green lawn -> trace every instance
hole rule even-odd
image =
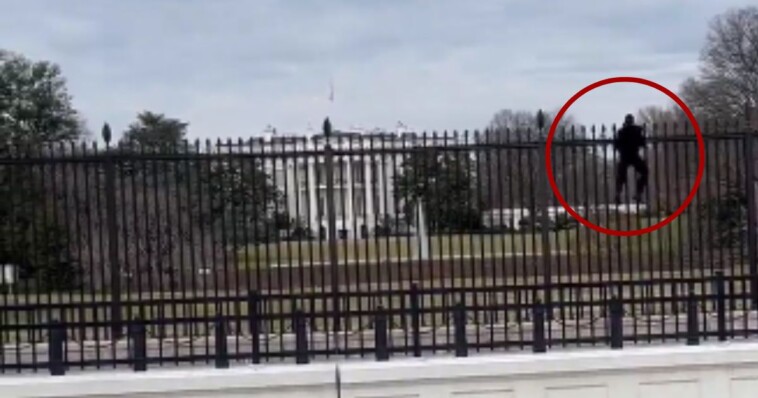
[[[466,257],[494,257],[514,255],[529,255],[540,254],[542,249],[541,234],[515,233],[513,234],[467,234],[437,235],[429,237],[430,257],[435,258]],[[328,261],[328,241],[294,241],[250,246],[237,251],[241,266],[253,268],[274,264],[301,264],[322,263]],[[365,239],[339,240],[337,244],[338,258],[340,263],[362,262],[380,260],[398,261],[419,259],[419,240],[414,237],[377,237]],[[565,247],[569,236],[569,231],[562,231],[558,233],[550,232],[551,245]]]
[[[686,251],[691,243],[690,233],[695,240],[697,236],[689,229],[689,220],[684,217],[679,217],[662,228],[647,234],[629,237],[618,237],[601,234],[584,227],[567,232],[569,245],[568,250],[575,254],[578,250],[582,253],[605,254],[616,252],[627,253],[632,250],[636,255],[641,251],[643,256],[678,255]],[[658,222],[663,218],[639,218],[631,217],[627,219],[623,219],[618,222],[608,222],[608,228],[620,230],[635,230],[647,227]]]
[[[551,231],[549,235],[553,253],[590,253],[599,254],[612,252],[633,250],[637,252],[642,251],[643,255],[676,254],[685,248],[688,231],[687,219],[680,217],[660,230],[640,236],[630,237],[613,237],[593,231],[583,226],[557,232]],[[436,235],[429,237],[430,252],[433,259],[465,257],[487,258],[507,256],[542,255],[542,237],[540,232],[521,233]],[[315,265],[328,262],[328,241],[310,240],[251,245],[237,251],[240,267],[252,269],[274,265]],[[388,261],[418,260],[420,243],[417,237],[376,237],[367,239],[339,240],[337,244],[338,260],[341,264],[368,262],[379,260]],[[609,228],[624,230],[640,229],[658,222],[659,218],[632,218],[607,223]]]

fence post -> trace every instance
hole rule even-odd
[[[332,297],[332,320],[334,336],[334,348],[338,351],[340,324],[339,280],[338,265],[338,253],[336,223],[336,213],[334,193],[334,153],[331,143],[331,123],[327,117],[323,124],[323,133],[326,141],[324,149],[326,188],[326,207],[328,230],[328,253],[330,272],[330,278]]]
[[[758,245],[756,229],[758,226],[758,212],[756,200],[756,184],[757,184],[754,167],[755,167],[754,150],[754,136],[746,131],[743,145],[744,151],[746,178],[747,211],[748,255],[750,275],[751,299],[752,308],[758,308]]]
[[[545,178],[540,178],[537,191],[541,215],[540,223],[541,231],[542,255],[543,267],[544,309],[546,316],[548,322],[552,321],[552,255],[550,241],[550,225],[551,223],[549,211],[550,195],[549,181]],[[541,138],[545,125],[545,116],[541,108],[537,115],[537,126]],[[547,176],[546,162],[547,150],[547,145],[542,145],[540,153],[541,164],[544,172],[542,176]]]
[[[623,348],[623,304],[621,300],[617,295],[613,295],[610,301],[609,307],[610,317],[610,344],[612,349],[619,349]]]
[[[57,320],[52,320],[49,325],[49,359],[48,357],[50,375],[57,376],[65,375],[65,361],[64,342],[66,338],[65,335],[65,328],[62,323]]]
[[[725,279],[723,270],[719,270],[715,272],[716,278],[715,280],[716,284],[717,327],[718,341],[726,341],[726,302]]]
[[[533,353],[546,353],[545,324],[545,307],[539,299],[535,301],[535,302],[532,308],[533,332]]]
[[[419,291],[417,283],[413,282],[411,286],[410,298],[411,316],[412,339],[413,353],[415,357],[421,357],[420,327],[420,308]]]
[[[699,327],[698,306],[693,284],[690,283],[687,301],[687,345],[699,345]]]
[[[374,321],[375,337],[375,353],[377,361],[386,361],[389,359],[388,342],[388,325],[386,313],[383,307],[379,306],[376,310],[377,314]]]
[[[218,312],[215,321],[215,368],[229,368],[229,363],[227,342],[226,323],[222,312]]]
[[[468,356],[468,348],[466,332],[466,314],[465,303],[462,301],[455,305],[453,314],[454,322],[455,352],[456,357],[464,357]]]
[[[296,309],[294,314],[296,349],[296,364],[305,364],[309,363],[308,344],[305,321],[305,316],[302,310]]]
[[[129,332],[132,342],[132,357],[133,369],[135,372],[147,370],[147,360],[146,337],[146,327],[144,322],[139,316],[132,321]]]
[[[251,348],[252,364],[260,364],[260,330],[259,307],[260,297],[257,291],[250,291],[248,298],[248,305],[249,327],[251,338]]]
[[[113,158],[112,149],[110,145],[111,133],[110,126],[106,123],[103,127],[102,132],[102,137],[106,144],[105,183],[106,195],[106,218],[108,237],[108,252],[110,268],[111,307],[110,311],[111,315],[111,338],[116,341],[123,336],[122,327],[123,320],[122,316],[121,295],[121,281],[119,257],[118,226],[116,212],[116,198],[115,181],[116,177],[115,168],[115,162]]]

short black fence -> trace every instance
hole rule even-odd
[[[754,135],[709,127],[705,129],[705,171],[699,192],[685,212],[666,227],[638,237],[612,237],[581,226],[558,205],[545,179],[543,132],[521,130],[409,135],[335,134],[310,138],[278,137],[235,142],[175,143],[160,146],[55,144],[4,149],[0,155],[0,289],[0,368],[4,372],[47,369],[55,375],[79,369],[125,367],[143,370],[158,366],[206,363],[225,368],[233,363],[308,362],[323,358],[370,357],[385,361],[400,355],[454,354],[460,356],[482,350],[547,350],[570,346],[649,344],[749,338],[758,330],[755,215]],[[610,130],[574,128],[560,131],[553,145],[552,162],[558,188],[574,209],[591,222],[613,229],[632,230],[655,224],[676,210],[692,188],[698,168],[698,144],[693,133],[670,126],[651,126],[644,156],[650,169],[648,188],[638,204],[626,188],[619,204],[615,199],[616,154],[611,150]]]
[[[142,371],[148,368],[204,363],[226,368],[231,363],[305,363],[320,359],[353,357],[386,360],[396,357],[441,354],[465,356],[472,352],[501,352],[530,350],[537,353],[567,347],[602,347],[621,348],[625,345],[673,343],[695,345],[701,342],[752,338],[758,333],[758,316],[750,304],[752,295],[738,288],[747,284],[746,278],[727,276],[720,272],[711,277],[658,280],[621,281],[613,283],[553,284],[553,295],[562,298],[548,305],[544,302],[545,288],[540,286],[495,286],[448,289],[422,289],[413,283],[410,289],[341,295],[340,332],[329,330],[335,315],[327,306],[318,305],[333,299],[328,293],[266,295],[253,292],[245,296],[220,297],[210,301],[201,299],[137,301],[123,302],[138,309],[133,318],[120,324],[127,332],[121,340],[112,340],[109,334],[114,325],[110,320],[68,321],[83,307],[78,305],[17,305],[6,309],[10,317],[19,318],[42,312],[51,318],[34,324],[4,325],[4,333],[15,338],[16,343],[4,347],[2,360],[5,371],[40,370],[49,369],[53,374],[92,368],[131,368]],[[160,313],[160,308],[201,307],[202,315],[149,316]],[[86,303],[87,310],[106,313],[111,309],[109,300]]]

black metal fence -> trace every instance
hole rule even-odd
[[[610,237],[580,226],[558,205],[549,189],[544,168],[544,131],[520,130],[408,135],[338,133],[310,138],[278,137],[240,141],[177,143],[159,146],[62,144],[6,148],[0,155],[0,262],[3,266],[0,287],[0,368],[3,372],[46,369],[57,375],[68,370],[111,367],[147,367],[214,362],[220,368],[236,362],[308,361],[319,358],[415,356],[446,352],[464,356],[471,350],[545,349],[572,346],[646,344],[679,341],[695,344],[702,339],[748,338],[758,330],[756,298],[754,137],[743,130],[714,125],[705,127],[706,172],[696,199],[679,218],[660,230],[637,237]],[[554,174],[563,195],[586,219],[612,229],[629,230],[655,224],[677,209],[694,184],[699,157],[696,136],[683,125],[648,126],[649,186],[641,202],[632,204],[628,188],[620,204],[614,201],[616,154],[610,149],[612,129],[575,128],[560,130],[553,145]]]

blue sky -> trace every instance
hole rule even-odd
[[[59,63],[67,79],[75,104],[94,131],[108,120],[117,137],[140,110],[151,110],[189,121],[190,138],[233,138],[257,135],[269,124],[284,132],[305,132],[309,124],[317,129],[327,113],[338,127],[359,126],[393,128],[399,120],[413,128],[430,130],[483,128],[498,109],[557,109],[575,92],[594,81],[622,74],[652,79],[677,92],[681,80],[697,72],[698,56],[711,18],[729,7],[747,5],[750,1],[721,0],[427,1],[374,1],[88,0],[0,0],[0,48]],[[579,101],[570,111],[580,123],[620,122],[624,114],[646,105],[671,103],[667,98],[651,89],[623,84],[602,87]],[[335,102],[329,102],[330,79],[334,82]]]

